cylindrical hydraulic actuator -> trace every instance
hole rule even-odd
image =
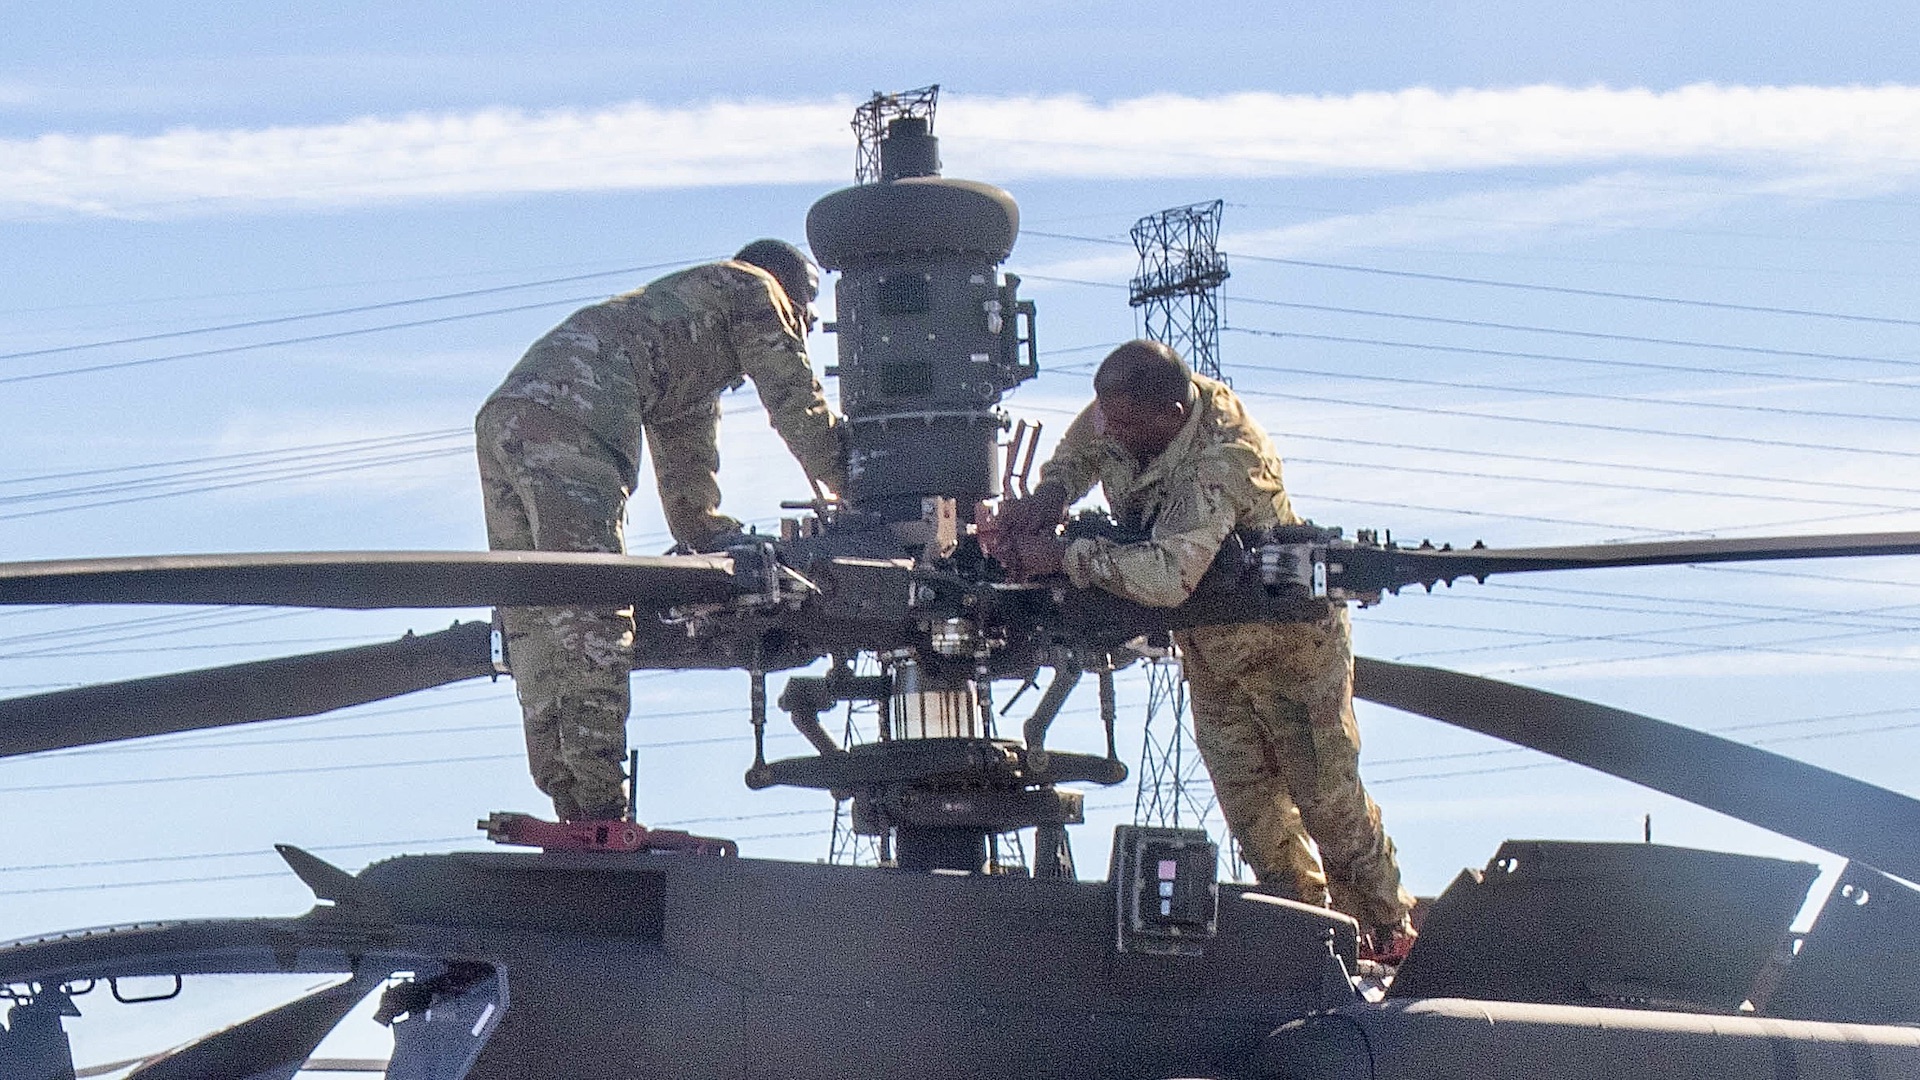
[[[922,118],[904,118],[891,123],[881,144],[882,181],[832,192],[815,203],[807,218],[808,241],[822,267],[841,272],[835,294],[841,407],[849,426],[849,491],[844,493],[850,508],[891,521],[919,520],[928,497],[953,498],[965,520],[975,502],[998,495],[997,440],[1005,422],[997,408],[1002,393],[1037,373],[1030,303],[1016,299],[1017,278],[996,272],[1018,237],[1018,209],[1010,194],[994,186],[939,177],[938,146]]]

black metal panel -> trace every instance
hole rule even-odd
[[[1451,997],[1545,1003],[1678,1007],[1733,1011],[1748,997],[1757,976],[1783,939],[1818,870],[1811,864],[1645,844],[1508,841],[1483,873],[1465,870],[1436,902],[1424,921],[1420,940],[1393,980],[1394,998]]]
[[[360,879],[386,896],[395,923],[586,935],[624,941],[659,941],[664,927],[664,886],[659,857],[648,855],[538,856],[486,853],[443,856],[408,856],[377,864],[364,871]]]
[[[1353,925],[1342,917],[1306,908],[1224,897],[1219,936],[1200,958],[1115,956],[1109,946],[1105,887],[1099,883],[937,875],[748,860],[657,857],[667,882],[666,927],[661,947],[605,948],[583,939],[549,939],[536,954],[507,961],[512,1007],[470,1080],[518,1080],[565,1060],[571,1080],[664,1076],[693,1080],[803,1080],[1037,1076],[1070,1080],[1171,1076],[1252,1077],[1264,1033],[1289,1016],[1340,1002],[1328,992],[1329,944],[1351,958]]]
[[[1859,1023],[1920,1024],[1920,986],[1907,959],[1920,938],[1920,891],[1860,864],[1849,864],[1762,1011],[1766,1014],[1799,1019]]]

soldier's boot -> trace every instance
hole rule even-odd
[[[627,821],[632,805],[630,779],[622,779],[610,784],[604,769],[592,769],[584,775],[576,776],[571,791],[571,814],[562,817],[562,821]],[[624,770],[618,775],[624,776]]]
[[[623,791],[614,799],[600,799],[591,803],[579,805],[574,815],[562,818],[566,821],[628,821],[631,804],[628,795]]]

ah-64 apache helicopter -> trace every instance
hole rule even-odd
[[[266,604],[370,609],[633,602],[640,668],[747,670],[755,748],[748,786],[793,785],[851,794],[858,829],[887,839],[891,866],[866,868],[745,859],[729,843],[630,825],[582,836],[496,816],[493,831],[549,850],[395,857],[353,876],[289,845],[280,852],[321,903],[301,918],[161,923],[0,944],[0,987],[13,1002],[0,1041],[0,1078],[68,1080],[75,1070],[60,1018],[95,984],[220,973],[334,973],[343,980],[135,1069],[138,1080],[289,1080],[348,1011],[384,986],[379,1018],[393,1025],[392,1080],[687,1078],[1268,1078],[1920,1077],[1920,997],[1887,950],[1909,948],[1920,919],[1920,874],[1920,802],[1786,758],[1643,716],[1472,675],[1359,659],[1356,694],[1632,780],[1849,858],[1850,867],[1811,931],[1790,946],[1788,928],[1815,875],[1809,864],[1656,846],[1513,841],[1443,893],[1381,1000],[1356,991],[1356,925],[1345,916],[1221,882],[1204,832],[1121,828],[1104,882],[1079,880],[1066,834],[1083,807],[1067,783],[1117,784],[1113,680],[1141,637],[1201,624],[1313,617],[1329,601],[1375,601],[1404,587],[1521,571],[1920,552],[1920,533],[1516,549],[1404,547],[1306,526],[1231,540],[1190,602],[1155,610],[1050,583],[1006,582],[963,522],[1013,476],[1017,446],[1000,462],[1001,395],[1036,373],[1032,308],[998,270],[1018,235],[1015,202],[998,187],[942,178],[926,118],[904,115],[885,130],[879,179],[825,196],[808,215],[809,243],[837,282],[840,397],[850,430],[851,490],[722,555],[641,557],[531,553],[258,553],[0,565],[0,603]],[[484,622],[398,642],[0,701],[0,756],[309,714],[498,673]],[[1048,746],[1049,725],[1085,674],[1099,681],[1105,753]],[[818,752],[767,761],[768,676],[825,661],[826,674],[789,677],[776,702]],[[876,704],[880,738],[847,749],[826,734],[820,713],[849,700]],[[995,683],[1036,680],[1051,677],[1016,739],[996,732]],[[1034,828],[1032,874],[984,874],[989,836]]]

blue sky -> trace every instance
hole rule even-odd
[[[1256,5],[1185,5],[1177,16],[1070,4],[862,4],[820,9],[705,6],[288,5],[36,7],[10,13],[0,72],[0,380],[0,559],[170,551],[479,547],[484,539],[464,433],[475,407],[527,344],[574,306],[764,234],[799,238],[810,201],[851,178],[850,107],[870,90],[944,83],[939,125],[949,174],[1003,183],[1021,200],[1027,232],[1008,265],[1039,305],[1045,375],[1008,404],[1059,431],[1102,347],[1132,335],[1125,229],[1141,214],[1194,200],[1226,199],[1225,366],[1286,452],[1296,504],[1319,521],[1464,543],[1521,544],[1703,535],[1920,528],[1917,283],[1920,279],[1920,88],[1904,13],[1892,5],[1636,5],[1400,4],[1275,15]],[[309,898],[265,853],[273,841],[300,842],[354,868],[387,852],[470,846],[468,823],[492,809],[540,807],[520,763],[509,687],[468,685],[319,720],[0,764],[0,937],[149,917],[300,912]],[[1718,730],[1915,794],[1920,563],[1882,561],[1539,577],[1400,598],[1355,616],[1361,651],[1492,674]],[[1670,800],[1412,718],[1366,708],[1366,767],[1417,890],[1431,894],[1510,835],[1631,840],[1649,812],[1660,840],[1803,858],[1816,853]],[[471,614],[31,609],[0,613],[0,694],[388,638]],[[743,676],[643,678],[631,733],[646,748],[646,817],[741,839],[749,855],[822,857],[825,821],[809,795],[746,792]],[[800,479],[745,393],[727,401],[723,482],[734,514],[769,520]],[[1080,860],[1095,866],[1131,792],[1092,793]],[[136,1025],[82,1037],[83,1064],[169,1041]],[[629,524],[637,552],[664,546],[657,507],[643,494]],[[1062,743],[1098,738],[1084,710],[1062,721]]]

